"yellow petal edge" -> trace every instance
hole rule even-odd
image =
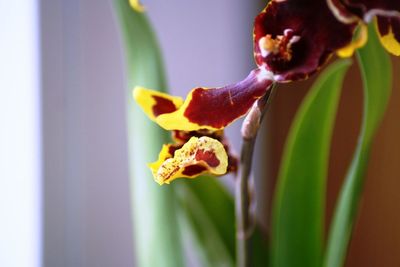
[[[129,2],[131,6],[135,11],[140,12],[144,12],[145,10],[144,6],[142,5],[141,4],[139,0],[129,0]]]
[[[400,44],[396,39],[393,33],[392,27],[390,25],[389,32],[389,33],[385,35],[381,35],[378,29],[377,22],[377,20],[375,20],[375,25],[378,33],[379,39],[382,45],[387,51],[396,56],[400,56]]]
[[[194,178],[201,174],[208,173],[215,175],[222,175],[226,173],[228,164],[228,157],[223,145],[218,140],[204,136],[199,138],[193,137],[180,149],[176,150],[173,157],[169,152],[169,145],[164,145],[160,153],[157,161],[148,165],[152,171],[155,180],[159,185],[168,184],[178,178]],[[219,161],[218,166],[212,167],[208,165],[205,161],[196,159],[196,154],[199,150],[210,151],[214,154]],[[183,174],[184,168],[192,165],[199,165],[205,167],[204,171],[195,175],[191,176]]]
[[[184,115],[184,113],[191,102],[193,93],[197,89],[192,89],[189,93],[184,102],[182,98],[174,96],[171,96],[167,94],[137,86],[133,91],[133,96],[135,100],[151,120],[155,121],[158,125],[166,130],[178,130],[187,131],[208,130],[215,131],[223,129],[225,127],[219,128],[215,128],[208,125],[203,125],[191,122]],[[177,109],[176,111],[169,113],[162,114],[156,117],[153,115],[152,109],[156,102],[152,96],[158,96],[172,101]]]
[[[215,131],[223,129],[224,127],[219,128],[215,128],[208,125],[203,125],[191,122],[188,118],[184,116],[185,111],[191,102],[193,97],[193,92],[197,89],[192,89],[187,96],[184,102],[180,108],[174,112],[166,114],[159,115],[156,119],[156,123],[160,125],[163,128],[167,130],[176,130],[189,131],[206,130]],[[202,89],[208,90],[208,88],[204,88]]]
[[[183,99],[180,97],[172,96],[158,91],[152,90],[137,86],[133,90],[133,97],[134,99],[150,119],[156,122],[156,118],[153,113],[153,107],[156,103],[156,100],[152,97],[155,96],[160,97],[173,102],[173,103],[177,109],[183,104]]]
[[[362,23],[358,26],[360,27],[358,35],[351,43],[344,47],[338,50],[337,53],[338,56],[344,58],[351,57],[357,49],[363,47],[366,43],[368,39],[368,30],[367,25],[366,25]]]

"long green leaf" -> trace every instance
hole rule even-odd
[[[364,90],[364,108],[362,125],[357,147],[340,193],[330,231],[324,262],[324,266],[329,267],[340,267],[344,263],[354,221],[356,215],[361,194],[371,146],[373,138],[385,111],[391,91],[392,71],[390,59],[386,52],[381,46],[376,36],[375,30],[370,25],[369,32],[369,41],[367,45],[358,52],[357,56],[363,78]]]
[[[214,177],[200,177],[193,180],[182,180],[176,183],[180,185],[181,204],[185,212],[182,217],[190,227],[193,237],[201,251],[198,251],[202,258],[203,263],[202,266],[234,266],[235,258],[235,240],[234,217],[234,204],[232,196],[227,191]]]
[[[128,118],[129,126],[132,185],[132,198],[137,256],[140,266],[182,266],[183,251],[177,234],[179,226],[181,233],[190,235],[196,238],[197,252],[200,256],[204,266],[234,266],[235,256],[234,203],[232,197],[215,178],[202,178],[190,181],[183,180],[172,186],[159,187],[151,179],[145,163],[152,161],[163,143],[167,140],[166,134],[161,131],[146,118],[133,102],[131,96],[131,88],[136,85],[140,85],[151,88],[165,89],[165,82],[160,53],[154,36],[144,15],[135,12],[130,9],[126,0],[115,0],[115,5],[119,18],[125,41],[126,55],[128,67],[128,105]],[[265,246],[258,231],[255,240],[257,254],[265,254]],[[185,209],[175,211],[175,192],[179,192],[179,206]],[[176,217],[177,213],[182,223],[178,226]]]
[[[272,224],[271,255],[272,265],[277,267],[286,266],[303,266],[307,267],[320,266],[322,262],[325,192],[331,136],[344,75],[350,65],[350,61],[342,60],[330,66],[319,78],[304,100],[296,116],[291,128],[286,145],[280,169],[272,216]]]
[[[223,266],[225,267],[234,266],[235,262],[235,245],[234,202],[233,197],[216,178],[210,177],[203,177],[193,180],[184,180],[179,182],[181,186],[181,204],[185,209],[184,220],[189,227],[196,242],[201,251],[198,251],[202,260],[202,266]],[[269,254],[267,243],[259,227],[256,225],[255,231],[252,237],[252,266],[257,267],[261,266],[265,267],[268,263],[265,257]]]
[[[126,94],[127,102],[127,111],[131,184],[132,207],[134,222],[134,235],[136,255],[140,267],[175,267],[184,266],[183,255],[179,233],[176,207],[177,203],[173,187],[169,186],[161,187],[154,182],[151,173],[145,165],[154,160],[161,147],[167,140],[166,133],[146,118],[132,99],[132,88],[137,85],[165,90],[166,86],[164,77],[163,64],[154,34],[144,14],[138,13],[132,10],[127,0],[115,0],[114,5],[118,15],[120,26],[125,43],[125,55],[127,66],[127,78],[128,82]]]

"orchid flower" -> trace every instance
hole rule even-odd
[[[364,0],[272,0],[255,19],[253,36],[254,40],[254,56],[257,67],[243,81],[219,88],[207,88],[199,87],[191,90],[185,100],[181,98],[140,87],[134,88],[134,98],[149,118],[165,129],[173,131],[175,143],[164,145],[157,161],[149,165],[158,184],[169,183],[179,177],[193,178],[201,174],[208,173],[215,175],[222,175],[237,168],[235,156],[229,154],[229,150],[223,135],[223,129],[242,116],[246,115],[255,102],[267,93],[274,83],[281,83],[305,79],[320,69],[335,52],[342,56],[350,56],[356,48],[360,47],[366,42],[366,27],[363,21],[368,22],[372,15],[379,15],[378,23],[383,43],[391,42],[400,35],[399,8],[400,4],[394,4],[387,0]],[[361,31],[357,39],[352,39],[359,26]],[[390,51],[396,51],[396,46],[389,44]],[[175,138],[182,135],[186,138]]]
[[[237,168],[237,160],[235,156],[229,153],[229,146],[225,138],[222,130],[207,130],[206,126],[200,127],[194,128],[170,127],[167,129],[172,130],[172,137],[174,143],[164,145],[156,162],[149,164],[149,166],[152,171],[155,181],[161,185],[165,183],[168,184],[176,178],[193,178],[205,173],[209,173],[215,175],[223,175],[228,171],[235,172]],[[178,111],[184,104],[183,100],[179,97],[175,97],[156,91],[136,87],[134,91],[134,98],[139,104],[143,110],[153,121],[158,122],[163,115],[171,114]]]
[[[134,98],[148,116],[164,129],[173,131],[175,144],[166,144],[160,153],[158,161],[149,165],[152,170],[154,178],[159,184],[168,183],[174,179],[183,177],[192,178],[205,173],[216,175],[222,175],[229,171],[235,170],[237,161],[233,155],[229,155],[229,150],[223,135],[223,129],[237,119],[245,115],[256,100],[263,96],[271,86],[273,82],[268,72],[259,69],[253,71],[241,82],[220,88],[195,88],[188,95],[185,101],[180,98],[140,87],[134,88]]]

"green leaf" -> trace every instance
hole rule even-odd
[[[146,164],[155,160],[161,147],[168,139],[166,133],[148,119],[134,102],[132,98],[132,88],[137,85],[165,90],[166,86],[164,77],[163,64],[155,37],[145,15],[132,10],[127,0],[115,0],[114,4],[119,20],[125,46],[125,56],[127,67],[127,78],[128,82],[126,94],[127,104],[128,135],[131,184],[132,208],[134,223],[134,236],[136,252],[136,257],[140,266],[145,267],[175,267],[184,266],[184,260],[179,232],[177,213],[177,201],[173,186],[160,186],[154,182],[152,175]]]
[[[351,235],[355,217],[356,216],[363,187],[364,178],[368,162],[369,154],[374,135],[384,114],[391,92],[392,70],[390,58],[381,45],[372,26],[369,26],[369,40],[366,46],[358,51],[357,57],[360,66],[363,79],[364,91],[364,104],[363,119],[357,147],[340,193],[330,230],[324,262],[324,266],[329,267],[340,267],[344,263]]]
[[[254,267],[265,267],[269,266],[269,264],[270,250],[266,234],[262,232],[261,227],[257,226],[256,226],[255,230],[251,238],[250,243],[252,256],[251,261],[251,266]]]
[[[168,141],[168,135],[146,117],[140,110],[132,98],[132,88],[137,85],[165,90],[166,87],[162,61],[156,39],[144,14],[135,12],[130,8],[127,0],[114,0],[115,7],[125,43],[125,57],[127,65],[127,115],[129,131],[129,148],[131,181],[132,207],[134,223],[134,235],[136,254],[140,266],[146,267],[151,266],[176,267],[183,266],[183,250],[180,238],[184,235],[190,235],[195,239],[196,253],[205,266],[233,266],[235,261],[235,245],[234,204],[232,196],[215,178],[203,178],[192,180],[184,180],[176,181],[173,185],[160,187],[154,182],[150,172],[146,167],[146,163],[153,161],[156,157],[163,143]],[[254,238],[257,245],[255,253],[264,254],[266,250],[259,233]]]
[[[194,239],[201,251],[197,251],[200,255],[202,262],[201,266],[222,266],[226,267],[235,265],[235,224],[234,201],[233,197],[215,177],[200,177],[193,180],[182,180],[178,182],[181,188],[180,200],[182,205],[185,209],[185,213],[182,218],[189,227]],[[252,250],[252,267],[267,266],[266,256],[268,252],[267,242],[258,226],[257,225],[251,240]]]
[[[183,218],[189,226],[195,240],[201,251],[198,251],[201,256],[203,262],[202,266],[234,266],[235,258],[235,239],[234,216],[234,203],[231,194],[217,181],[215,177],[201,177],[191,180],[182,180],[175,182],[176,186],[180,185],[180,196],[181,204],[185,211]]]
[[[271,259],[272,265],[277,267],[286,266],[303,266],[308,267],[321,266],[322,261],[324,218],[325,192],[331,136],[343,80],[346,71],[350,65],[350,61],[342,60],[332,65],[320,75],[317,81],[304,99],[292,125],[286,144],[279,174],[272,216]]]

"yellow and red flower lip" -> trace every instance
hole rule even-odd
[[[227,172],[236,172],[238,162],[235,156],[231,154],[229,147],[224,137],[222,129],[237,119],[246,114],[253,104],[271,88],[274,78],[272,74],[262,69],[252,71],[242,82],[219,88],[196,88],[191,91],[184,102],[181,98],[141,87],[136,87],[133,92],[133,97],[149,118],[157,123],[166,130],[172,130],[175,144],[164,145],[157,161],[149,165],[157,184],[167,184],[178,178],[192,178],[205,173],[216,175],[221,175]]]
[[[147,115],[164,129],[169,130],[196,131],[204,129],[214,131],[220,130],[224,128],[240,117],[244,116],[258,98],[262,97],[272,85],[274,78],[271,73],[261,69],[253,71],[241,82],[220,88],[195,88],[189,93],[185,101],[178,97],[171,96],[155,91],[139,87],[135,88],[133,94],[136,101]]]
[[[231,151],[230,147],[222,131],[213,132],[203,130],[193,132],[173,131],[172,136],[175,143],[163,145],[158,157],[158,160],[148,165],[152,172],[155,181],[160,185],[167,184],[178,178],[192,178],[204,174],[209,174],[219,176],[228,173],[236,173],[238,166],[238,159]]]
[[[149,164],[156,182],[161,185],[165,183],[168,184],[178,178],[194,178],[205,173],[209,173],[215,175],[222,175],[227,172],[228,164],[228,156],[223,145],[219,141],[209,137],[204,136],[202,137],[193,137],[180,148],[175,150],[172,145],[164,145],[157,161],[153,163]]]

